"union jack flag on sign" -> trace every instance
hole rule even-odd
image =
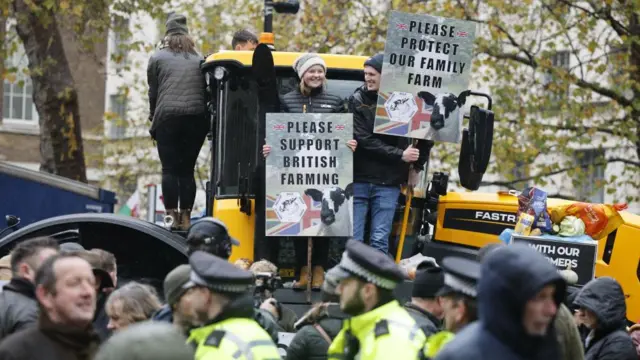
[[[397,23],[396,25],[396,29],[399,30],[408,30],[408,25],[403,23]]]
[[[457,37],[466,37],[468,36],[468,32],[464,31],[458,31],[456,34]]]
[[[273,129],[275,130],[279,130],[281,131],[285,129],[285,125],[281,124],[275,124],[277,125],[273,125]]]
[[[345,125],[336,125],[335,129],[340,131],[345,129]]]

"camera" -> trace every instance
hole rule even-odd
[[[273,297],[273,295],[278,288],[282,287],[282,282],[281,278],[277,275],[273,273],[269,272],[254,272],[255,285],[254,290],[254,304],[256,308],[259,308],[260,306],[265,300]]]

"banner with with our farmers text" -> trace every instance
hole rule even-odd
[[[522,243],[532,247],[545,256],[560,270],[568,269],[574,271],[578,276],[578,285],[584,285],[593,279],[595,275],[595,268],[598,241],[573,241],[569,239],[564,239],[560,237],[553,237],[547,236],[543,237],[512,235],[511,244]]]
[[[463,92],[467,91],[469,86],[476,27],[475,22],[431,16],[392,11],[389,19],[374,129],[375,133],[420,139],[457,143],[461,141],[463,111],[459,111],[464,105],[466,98]]]
[[[353,221],[352,209],[353,153],[347,146],[347,141],[353,139],[353,114],[269,113],[266,116],[266,144],[271,146],[271,151],[266,160],[266,236],[347,237],[352,236]]]

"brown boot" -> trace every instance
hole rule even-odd
[[[313,267],[312,280],[312,289],[318,291],[320,290],[324,281],[324,270],[322,266],[315,266]]]
[[[294,282],[293,287],[294,289],[299,290],[305,290],[307,287],[308,281],[307,277],[309,272],[307,266],[303,266],[300,272],[300,276],[299,280]]]
[[[180,209],[179,214],[180,222],[179,229],[185,231],[189,229],[190,225],[190,221],[191,209]]]
[[[167,229],[174,230],[178,229],[178,228],[180,224],[180,220],[177,209],[166,209],[166,211],[164,219],[164,224]]]

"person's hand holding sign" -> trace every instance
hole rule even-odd
[[[354,152],[355,152],[357,145],[357,141],[354,139],[347,141],[347,146]]]
[[[266,158],[269,154],[271,151],[271,146],[266,144],[264,144],[262,150],[263,156]]]
[[[419,150],[411,145],[409,147],[405,149],[402,155],[402,160],[405,162],[409,163],[417,161],[419,157]]]

